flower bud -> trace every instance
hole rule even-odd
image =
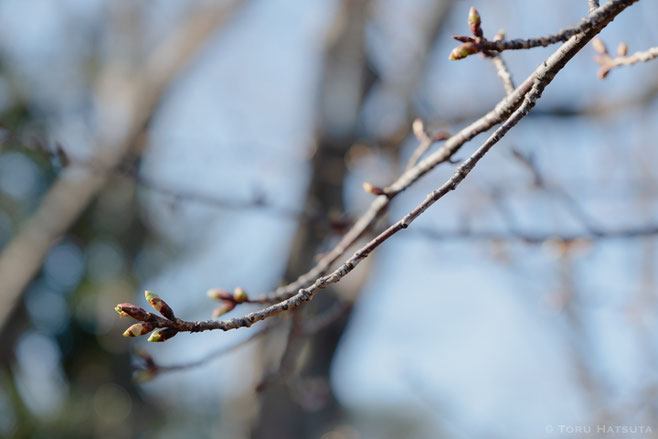
[[[217,318],[227,313],[235,308],[236,304],[233,300],[227,300],[223,302],[222,303],[222,304],[215,309],[212,314],[213,318]]]
[[[159,312],[165,317],[170,320],[175,320],[175,316],[172,310],[166,302],[161,299],[158,295],[146,289],[145,294],[146,300]]]
[[[163,342],[174,337],[178,333],[178,329],[167,327],[169,328],[162,328],[157,330],[152,333],[148,339],[149,342]]]
[[[480,14],[475,8],[471,7],[469,11],[468,21],[471,31],[474,35],[478,37],[482,37],[481,20]]]
[[[237,303],[242,303],[248,301],[248,297],[244,289],[240,287],[236,287],[233,293],[232,299]]]
[[[140,307],[129,303],[122,303],[115,306],[115,310],[119,313],[120,317],[129,316],[137,320],[144,321],[149,320],[150,314]]]
[[[418,118],[413,121],[412,126],[412,130],[416,138],[422,141],[428,137],[425,131],[424,124],[422,120],[423,119]]]
[[[628,51],[628,47],[626,43],[625,42],[621,42],[618,46],[617,51],[617,55],[618,57],[622,57],[626,56]]]
[[[468,42],[470,43],[465,43],[457,47],[451,51],[449,58],[451,60],[457,60],[462,59],[472,54],[480,52],[480,50],[477,44]]]
[[[228,291],[224,289],[218,288],[212,288],[214,289],[209,289],[207,292],[207,296],[210,298],[214,300],[220,301],[225,300],[232,300],[233,298],[233,294],[232,294]]]
[[[365,191],[370,193],[374,195],[380,195],[384,194],[384,190],[380,187],[374,185],[368,182],[364,182],[362,186]]]
[[[122,335],[125,337],[135,337],[139,336],[144,335],[152,331],[156,326],[151,322],[143,322],[141,323],[137,323],[132,325],[128,328],[125,331]]]

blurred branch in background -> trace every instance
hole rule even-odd
[[[92,93],[97,106],[93,115],[98,131],[93,139],[95,155],[94,161],[109,170],[118,165],[130,150],[137,147],[142,133],[161,97],[178,74],[196,54],[210,36],[214,34],[241,2],[236,0],[227,7],[201,8],[197,10],[171,33],[145,60],[143,64],[126,66],[119,60],[108,59]],[[38,208],[22,226],[20,231],[4,249],[0,257],[0,320],[0,330],[5,324],[27,284],[37,272],[48,249],[73,223],[107,181],[107,174],[88,169],[72,167],[64,169],[42,200]]]

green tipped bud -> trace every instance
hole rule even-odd
[[[224,289],[219,288],[215,288],[207,291],[207,296],[212,299],[215,300],[219,301],[228,300],[233,300],[233,294],[232,294],[228,291]]]
[[[462,59],[472,54],[480,52],[480,50],[477,44],[469,42],[461,45],[451,51],[449,58],[451,60],[457,60]]]
[[[217,318],[227,313],[235,308],[236,304],[237,303],[232,300],[226,300],[218,307],[214,310],[212,314],[213,318]]]
[[[153,332],[148,339],[149,342],[163,342],[174,337],[178,332],[178,330],[174,328],[163,328]]]
[[[142,308],[132,304],[128,303],[122,303],[115,306],[115,310],[119,313],[120,317],[130,316],[135,319],[140,321],[144,321],[149,320],[151,316]]]
[[[471,31],[474,35],[478,37],[482,37],[481,22],[481,18],[479,12],[475,8],[471,7],[469,11],[468,21]]]
[[[240,287],[236,287],[233,293],[232,299],[237,303],[241,303],[245,302],[249,300],[247,295],[244,289]]]
[[[154,323],[148,322],[144,322],[138,323],[132,325],[128,328],[125,331],[122,335],[125,337],[134,337],[141,336],[147,334],[152,331],[155,327]]]
[[[175,316],[173,311],[166,302],[161,299],[158,295],[146,289],[145,294],[146,300],[159,312],[165,317],[170,320],[175,321]]]

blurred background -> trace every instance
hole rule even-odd
[[[325,290],[299,311],[235,331],[180,335],[160,345],[120,336],[131,321],[118,318],[113,305],[128,301],[144,306],[143,289],[155,290],[185,320],[206,320],[216,305],[204,293],[210,287],[243,288],[254,298],[307,271],[374,199],[361,184],[387,185],[402,172],[418,141],[411,132],[412,120],[421,117],[428,132],[455,132],[493,107],[506,93],[490,60],[475,56],[459,62],[447,61],[456,35],[468,35],[468,7],[478,7],[486,37],[504,29],[510,38],[546,35],[578,22],[587,12],[587,1],[335,0],[114,0],[0,0],[0,437],[25,438],[403,438],[626,437],[600,433],[599,425],[634,428],[629,437],[649,437],[658,430],[658,288],[657,283],[658,179],[658,63],[617,68],[603,82],[596,77],[595,51],[589,45],[558,75],[532,113],[500,142],[457,189],[426,212],[409,229],[389,240],[342,282]],[[643,0],[625,11],[600,36],[612,50],[624,40],[632,52],[658,44],[657,3]],[[394,200],[377,230],[402,216],[453,173],[456,165],[443,164]],[[503,54],[519,84],[556,46]],[[456,154],[462,160],[486,138],[482,134]],[[229,317],[258,308],[242,304]],[[143,369],[151,361],[161,369]]]

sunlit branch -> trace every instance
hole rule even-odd
[[[319,274],[311,284],[301,288],[289,298],[273,305],[245,315],[222,321],[212,320],[193,322],[152,316],[147,320],[159,328],[171,328],[167,335],[173,332],[196,332],[219,329],[224,331],[244,327],[248,327],[257,322],[298,307],[312,299],[314,295],[331,284],[338,282],[349,273],[373,251],[392,236],[405,229],[428,208],[457,187],[490,149],[532,109],[546,87],[574,55],[578,52],[617,15],[637,0],[611,0],[589,17],[595,17],[582,31],[571,38],[537,68],[514,92],[499,103],[496,108],[446,141],[444,146],[420,162],[413,168],[406,172],[394,183],[385,189],[385,194],[377,197],[370,208],[334,249],[315,268],[292,284],[306,284],[313,273],[323,273],[368,229],[394,196],[404,190],[440,163],[445,162],[467,141],[503,120],[503,124],[467,159],[459,166],[454,174],[439,188],[427,195],[423,202],[358,250],[334,271],[325,275]],[[274,293],[281,296],[289,295],[288,286]]]

